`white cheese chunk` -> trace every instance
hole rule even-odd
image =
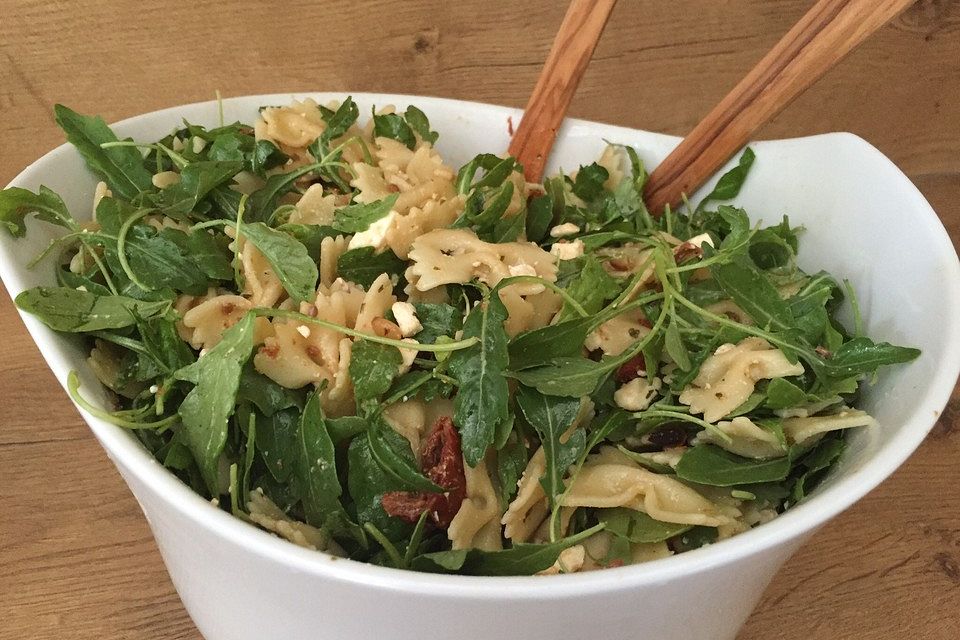
[[[397,324],[403,337],[410,337],[420,332],[423,328],[421,323],[417,317],[414,305],[408,302],[397,302],[392,305],[391,309]]]
[[[569,222],[552,227],[549,233],[551,237],[556,238],[573,235],[580,231],[579,227],[576,224]]]
[[[560,260],[571,260],[579,257],[584,254],[584,245],[582,241],[578,239],[571,242],[560,241],[552,245],[550,252]]]
[[[352,237],[348,245],[349,250],[367,246],[372,247],[378,252],[386,248],[387,244],[386,236],[388,232],[392,227],[398,216],[395,211],[390,211],[386,216],[372,223],[366,231],[359,232]]]

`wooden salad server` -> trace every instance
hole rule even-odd
[[[645,200],[649,210],[657,216],[668,206],[678,203],[684,194],[691,194],[753,137],[758,130],[869,36],[913,4],[916,0],[818,0],[814,5],[753,69],[717,104],[651,174],[645,188]]]
[[[509,151],[523,166],[526,179],[531,182],[540,182],[543,176],[545,165],[559,128],[613,8],[617,0],[572,0],[568,8],[531,96],[525,108],[523,117],[511,140]]]
[[[656,215],[697,189],[765,124],[868,37],[913,4],[917,0],[818,0],[773,48],[707,115],[652,173],[646,185],[645,198],[649,210]],[[611,0],[573,0],[564,19],[509,149],[523,166],[528,181],[539,182],[559,127],[615,2]]]

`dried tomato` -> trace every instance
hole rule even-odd
[[[645,362],[643,354],[641,352],[619,367],[614,377],[618,383],[623,384],[639,377],[641,371],[645,371]]]
[[[440,494],[406,492],[402,491],[386,492],[381,499],[381,505],[388,514],[411,523],[416,523],[424,511],[436,512],[443,506],[439,503],[444,501],[444,496]]]
[[[466,484],[460,439],[450,417],[440,417],[421,446],[421,469],[428,478],[444,489],[445,493],[395,491],[384,494],[381,503],[385,511],[390,515],[414,523],[418,520],[424,511],[428,511],[430,520],[440,528],[447,528],[459,509],[466,496]]]
[[[668,423],[651,432],[647,437],[648,442],[652,445],[664,449],[677,447],[688,444],[689,433],[680,423]]]

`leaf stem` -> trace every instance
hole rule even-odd
[[[233,263],[236,288],[242,291],[244,286],[243,277],[241,271],[241,264],[242,260],[240,255],[241,249],[240,245],[241,239],[241,229],[243,221],[243,215],[245,212],[247,201],[249,197],[247,194],[243,194],[238,203],[236,223],[234,225],[236,236],[233,246],[235,246]]]
[[[844,278],[843,283],[846,293],[849,299],[853,316],[854,326],[854,337],[861,337],[864,335],[863,330],[863,322],[860,308],[856,294],[852,284],[848,279]]]
[[[366,522],[363,527],[381,546],[394,564],[396,568],[402,568],[404,560],[394,544],[371,522]]]
[[[306,315],[295,311],[269,308],[258,308],[250,311],[259,317],[282,317],[320,326],[357,338],[402,349],[437,353],[458,351],[472,346],[478,342],[479,338],[473,337],[447,343],[431,344],[398,340],[369,334],[335,323]]]
[[[726,442],[730,442],[732,439],[715,425],[694,416],[688,413],[659,409],[654,409],[632,413],[633,416],[638,419],[663,418],[670,418],[694,423],[715,434]]]
[[[347,146],[354,143],[358,143],[361,147],[366,165],[367,164],[373,164],[372,156],[365,142],[361,136],[355,135],[343,142],[319,159],[320,164],[326,164]]]
[[[52,252],[57,247],[66,243],[71,240],[78,240],[85,232],[81,230],[69,233],[51,240],[50,243],[27,264],[27,269],[32,269]]]
[[[153,290],[142,282],[131,269],[127,260],[125,249],[126,237],[132,225],[150,213],[150,210],[144,209],[133,214],[122,224],[118,232],[117,243],[117,253],[120,264],[125,273],[132,282],[145,291]]]
[[[223,101],[221,93],[219,89],[215,90],[215,95],[217,104],[218,118],[219,127],[223,128],[224,124],[224,116]]]
[[[425,510],[421,515],[414,529],[404,555],[403,560],[402,568],[408,569],[419,548],[425,531],[427,517],[429,512]]]
[[[158,421],[150,422],[138,422],[126,420],[110,412],[102,410],[89,402],[79,393],[80,383],[79,377],[76,371],[71,371],[68,375],[67,385],[69,394],[73,401],[85,411],[98,418],[120,427],[131,430],[148,429],[164,429],[173,424],[180,418],[177,414]]]
[[[496,291],[514,284],[529,283],[540,284],[553,291],[559,295],[580,317],[586,317],[590,315],[573,297],[562,288],[550,281],[539,276],[523,275],[517,276],[510,276],[503,279],[497,284],[494,290]]]

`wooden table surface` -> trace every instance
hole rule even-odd
[[[321,90],[383,91],[443,96],[523,106],[565,7],[561,1],[494,2],[470,1],[285,2],[264,0],[145,3],[132,0],[1,0],[0,13],[0,185],[63,140],[51,117],[55,101],[114,120],[164,107],[212,98],[218,88],[224,95]],[[0,480],[0,638],[173,640],[199,638],[170,582],[144,519],[121,479],[55,382],[4,294],[0,302]],[[957,390],[935,429],[908,463],[877,490],[820,531],[780,572],[741,634],[740,639],[943,639],[960,637],[960,394]],[[786,137],[840,130],[851,131],[874,143],[910,176],[938,211],[956,246],[960,241],[960,1],[923,0],[852,55],[762,132],[763,137]],[[572,107],[571,115],[669,133],[684,134],[813,2],[809,0],[683,0],[670,2],[620,0]]]

